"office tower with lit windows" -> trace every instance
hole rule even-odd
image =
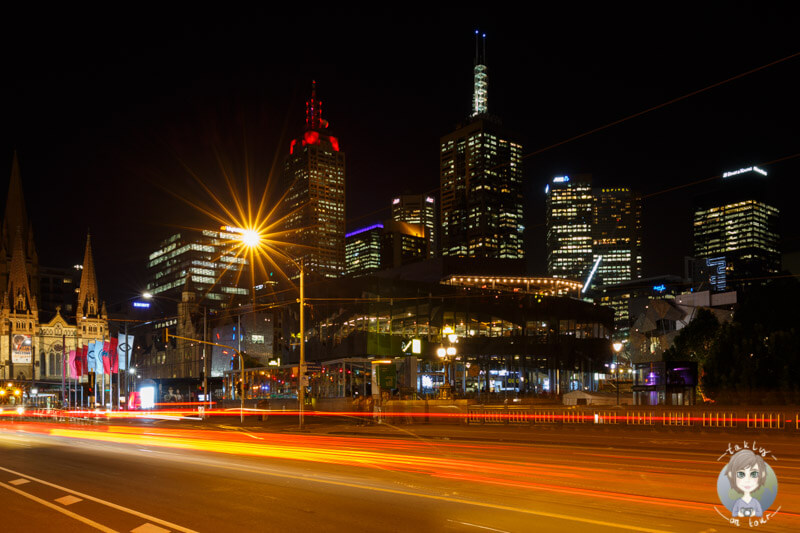
[[[593,199],[590,175],[565,176],[556,176],[546,187],[547,271],[549,276],[585,282],[593,267]]]
[[[436,257],[438,248],[437,230],[438,222],[436,214],[436,202],[434,197],[429,195],[401,195],[393,198],[391,207],[393,220],[399,222],[424,226],[429,258]]]
[[[424,226],[417,224],[412,224],[390,220],[380,224],[375,224],[355,230],[346,235],[347,275],[358,276],[363,275],[380,270],[399,267],[407,264],[424,260],[428,257],[427,248],[428,244]]]
[[[201,297],[205,299],[205,305],[213,309],[221,309],[229,306],[237,299],[247,298],[250,293],[246,285],[250,282],[249,266],[245,257],[238,256],[236,252],[241,234],[210,230],[185,230],[171,236],[160,243],[158,249],[149,255],[147,291],[157,296],[161,295],[173,300],[180,300],[188,276],[193,287]]]
[[[755,166],[724,172],[721,182],[714,190],[696,198],[694,202],[693,232],[695,257],[705,261],[708,271],[711,288],[719,292],[728,288],[742,289],[763,283],[780,270],[781,260],[778,245],[779,238],[778,227],[779,210],[767,199],[767,171]]]
[[[314,81],[310,98],[306,103],[305,133],[291,141],[288,154],[284,161],[283,182],[286,193],[283,202],[284,229],[288,231],[285,239],[292,244],[285,251],[296,264],[303,260],[305,272],[331,278],[340,277],[345,271],[345,154],[341,151],[338,138],[331,135],[328,130],[328,123],[322,117],[322,103],[316,98],[316,86]],[[298,272],[293,263],[288,262],[287,273],[294,278]]]
[[[599,261],[598,266],[592,281],[592,285],[611,285],[642,278],[641,197],[626,187],[605,187],[593,189],[593,206],[592,245],[593,263]]]
[[[366,227],[360,228],[346,234],[346,274],[354,276],[364,275],[375,271],[380,270],[381,260],[381,233],[383,229],[383,224],[378,223]]]
[[[522,148],[500,124],[498,119],[488,113],[488,72],[485,59],[485,35],[480,38],[476,33],[476,54],[474,70],[473,104],[470,119],[453,132],[440,138],[440,250],[442,256],[519,259],[524,259],[523,233]]]

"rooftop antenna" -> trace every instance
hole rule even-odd
[[[473,96],[472,117],[488,113],[488,69],[486,65],[486,48],[485,46],[486,34],[475,29],[475,40],[476,51],[475,55]],[[482,43],[478,42],[482,39]],[[478,44],[482,44],[481,48]]]

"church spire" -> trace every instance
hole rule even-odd
[[[13,249],[15,233],[19,228],[22,234],[23,251],[25,252],[24,260],[35,259],[35,249],[33,245],[33,237],[25,205],[18,156],[15,150],[13,158],[2,231],[2,247],[8,253]]]
[[[485,44],[486,34],[475,30],[475,54],[474,81],[472,107],[472,117],[488,113],[488,69],[486,65],[486,49]]]
[[[98,314],[99,304],[98,290],[92,251],[91,244],[91,236],[88,234],[79,289],[78,305],[77,312],[78,316],[92,316]]]
[[[24,250],[21,233],[21,228],[18,227],[15,236],[8,282],[7,293],[10,300],[9,304],[15,312],[37,312],[35,300],[31,296],[30,285],[29,287]]]

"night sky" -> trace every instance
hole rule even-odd
[[[788,8],[725,2],[706,6],[665,4],[655,7],[540,8],[525,17],[520,11],[450,10],[422,13],[336,9],[279,11],[254,8],[201,10],[194,4],[134,13],[71,9],[7,12],[2,39],[2,197],[6,192],[13,150],[18,151],[25,194],[42,265],[67,266],[81,262],[87,228],[92,234],[101,292],[109,301],[134,295],[146,285],[146,256],[176,228],[219,225],[176,197],[210,205],[210,198],[189,175],[194,173],[230,206],[223,175],[230,175],[244,193],[245,175],[260,197],[276,156],[282,160],[291,138],[302,130],[303,106],[314,78],[325,115],[347,156],[347,214],[348,230],[388,218],[390,198],[397,193],[436,192],[438,185],[438,141],[470,112],[475,28],[487,33],[490,111],[519,136],[526,154],[800,51],[800,17]],[[592,173],[595,185],[627,185],[647,195],[754,164],[760,164],[800,153],[799,101],[800,57],[795,58],[582,139],[524,159],[528,271],[544,273],[544,183],[557,174]],[[644,275],[682,274],[682,258],[691,247],[691,198],[715,185],[709,182],[649,197],[644,202]],[[765,167],[782,216],[783,250],[800,250],[800,210],[794,208],[800,157]],[[280,191],[274,178],[267,198],[274,202]]]

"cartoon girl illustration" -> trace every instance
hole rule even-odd
[[[730,460],[724,472],[730,484],[731,489],[742,496],[734,502],[732,510],[732,517],[761,517],[763,513],[761,502],[751,495],[764,485],[767,477],[767,465],[761,456],[748,449],[743,449],[732,455]]]

